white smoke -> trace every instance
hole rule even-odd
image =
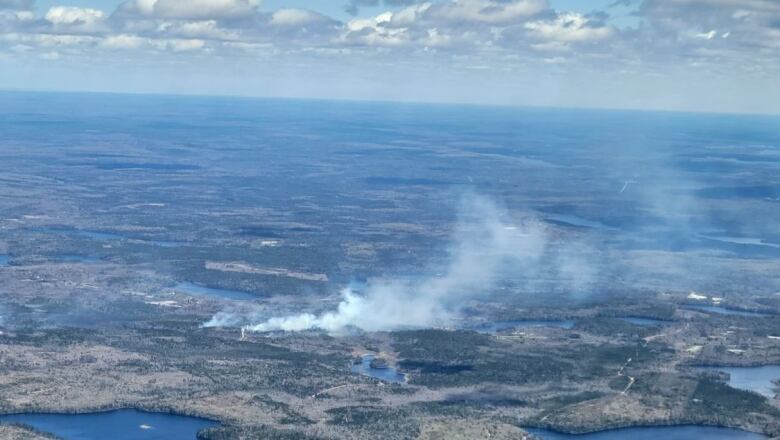
[[[244,324],[246,320],[241,313],[224,311],[216,314],[208,321],[201,326],[205,328],[220,327],[232,327],[239,326]]]
[[[394,280],[371,283],[361,295],[350,289],[342,291],[343,298],[336,310],[317,315],[309,313],[267,319],[262,322],[245,326],[245,330],[257,332],[278,331],[300,331],[310,329],[321,329],[335,334],[352,326],[367,331],[377,331],[446,325],[457,315],[465,300],[490,294],[495,285],[508,270],[515,277],[542,255],[546,241],[546,233],[541,223],[527,219],[512,222],[508,213],[483,197],[471,196],[464,201],[461,216],[452,236],[452,244],[447,266],[442,275],[413,280]],[[225,317],[219,317],[218,321],[229,322]]]

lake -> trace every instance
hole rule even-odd
[[[214,288],[203,286],[189,282],[185,282],[177,285],[174,289],[175,291],[196,296],[206,296],[223,299],[238,301],[245,301],[258,299],[257,295],[247,292]]]
[[[8,266],[10,259],[11,258],[7,255],[0,255],[0,267],[4,267]]]
[[[745,431],[726,428],[695,426],[672,426],[670,427],[637,427],[603,431],[587,434],[578,435],[564,434],[542,429],[525,429],[543,440],[656,440],[660,439],[667,440],[757,440],[768,439],[765,436]]]
[[[780,379],[780,365],[769,365],[771,366],[749,367],[704,367],[703,370],[720,371],[730,374],[728,383],[731,387],[756,392],[770,399],[775,396],[775,386],[773,382]]]
[[[375,359],[375,355],[364,355],[359,363],[353,363],[351,370],[352,372],[371,377],[382,381],[396,383],[406,383],[406,375],[399,372],[395,367],[389,366],[386,368],[375,368],[371,367],[371,362]]]
[[[80,414],[21,414],[0,416],[0,421],[7,423],[18,423],[30,426],[38,430],[52,434],[65,440],[195,440],[198,431],[210,427],[218,426],[218,423],[206,419],[158,413],[152,413],[134,410],[119,410],[107,412]]]

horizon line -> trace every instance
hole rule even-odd
[[[10,88],[0,87],[0,93],[15,93],[107,95],[164,97],[177,98],[203,98],[249,100],[264,100],[305,101],[364,104],[373,103],[382,104],[475,107],[510,109],[562,110],[614,112],[663,113],[697,115],[757,117],[780,118],[780,110],[776,113],[744,112],[737,111],[695,110],[656,108],[619,107],[597,106],[575,106],[520,104],[468,102],[454,101],[422,101],[398,99],[386,99],[323,97],[311,96],[302,97],[296,96],[246,95],[223,93],[172,92],[150,91],[130,91],[90,90],[84,89],[78,90]]]

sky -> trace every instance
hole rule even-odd
[[[0,89],[191,94],[462,103],[537,106],[613,108],[780,114],[780,0],[166,0],[0,0]]]

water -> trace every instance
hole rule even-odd
[[[703,368],[704,370],[721,371],[729,374],[730,376],[728,383],[731,387],[755,392],[771,399],[776,395],[775,391],[776,387],[773,382],[780,379],[780,365],[769,365],[771,366],[751,367],[709,367]]]
[[[7,255],[0,255],[0,267],[7,267],[10,261],[10,257]]]
[[[755,312],[745,311],[727,308],[719,306],[697,305],[686,305],[681,308],[692,310],[723,315],[745,316],[748,317],[766,317],[771,316],[763,313]]]
[[[382,381],[396,383],[406,383],[406,375],[399,372],[396,368],[389,366],[386,368],[372,368],[370,364],[375,359],[375,355],[364,355],[362,358],[360,363],[356,363],[352,365],[351,372],[375,378]]]
[[[201,168],[197,166],[178,164],[148,163],[116,162],[107,161],[109,162],[89,162],[74,164],[71,165],[82,166],[93,166],[99,169],[112,171],[119,170],[141,170],[164,171],[194,171]]]
[[[482,324],[475,327],[474,330],[481,333],[492,333],[519,328],[542,327],[549,327],[567,329],[572,329],[576,322],[569,320],[512,320],[510,321],[501,321]]]
[[[219,425],[218,423],[205,419],[157,413],[151,413],[134,410],[118,410],[118,411],[84,414],[24,414],[0,416],[0,421],[5,422],[20,423],[67,440],[195,440],[199,430]]]
[[[667,440],[753,440],[768,439],[765,436],[750,432],[726,428],[695,426],[674,426],[670,427],[640,427],[611,430],[579,435],[564,434],[542,429],[527,429],[527,431],[544,440],[656,440],[660,439]]]
[[[247,292],[214,288],[203,286],[189,282],[185,282],[177,285],[174,289],[175,291],[197,296],[206,296],[230,300],[245,301],[257,299],[257,295]]]
[[[640,326],[659,326],[668,325],[669,321],[648,318],[634,317],[621,317],[620,320],[633,324]]]

